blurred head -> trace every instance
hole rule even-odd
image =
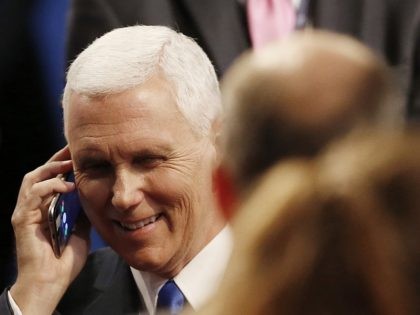
[[[420,134],[374,133],[354,136],[333,146],[326,154],[315,161],[291,161],[279,163],[264,176],[236,216],[233,225],[236,246],[223,283],[212,304],[201,314],[406,314],[418,314],[417,302],[419,293],[420,232]]]
[[[260,50],[248,52],[241,56],[227,73],[222,82],[222,97],[226,110],[226,120],[222,143],[224,154],[223,169],[230,176],[239,195],[248,190],[251,183],[275,162],[280,159],[303,156],[310,157],[316,154],[333,139],[347,132],[355,126],[365,123],[372,125],[376,123],[394,123],[397,119],[396,111],[398,107],[394,100],[389,72],[384,63],[379,59],[366,47],[357,41],[347,36],[318,31],[309,31],[293,35],[287,40],[270,45]]]
[[[73,161],[79,195],[87,216],[106,242],[134,268],[153,272],[164,277],[173,277],[220,231],[224,223],[219,216],[214,202],[212,186],[212,173],[217,161],[215,142],[221,109],[217,79],[211,63],[199,46],[190,39],[165,27],[153,26],[135,26],[115,30],[99,38],[77,57],[70,67],[63,100],[65,131]]]

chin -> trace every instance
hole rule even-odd
[[[146,249],[142,249],[144,250],[140,250],[133,252],[126,252],[121,255],[124,260],[132,267],[139,270],[151,272],[155,272],[160,269],[167,263],[162,257],[156,253],[156,250]]]

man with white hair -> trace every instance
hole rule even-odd
[[[221,107],[218,83],[213,67],[201,48],[188,37],[162,26],[134,26],[115,30],[99,38],[77,57],[69,69],[63,100],[65,135],[69,145],[54,155],[50,161],[24,176],[12,221],[15,230],[18,267],[17,282],[0,296],[0,314],[51,314],[56,309],[62,314],[155,314],[159,307],[161,298],[176,295],[176,308],[182,305],[197,309],[211,295],[222,275],[230,253],[231,245],[230,233],[216,206],[212,186],[212,174],[219,159],[215,144],[218,132]],[[74,190],[76,186],[86,217],[110,246],[88,256],[88,227],[80,221],[60,259],[55,258],[49,239],[46,210],[54,192],[66,193]],[[71,171],[75,173],[76,185],[61,180],[56,175]]]

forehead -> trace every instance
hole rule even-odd
[[[124,140],[126,142],[157,138],[167,139],[174,139],[181,135],[185,137],[192,133],[191,127],[177,107],[176,100],[168,84],[159,79],[153,79],[138,87],[116,94],[101,97],[89,98],[75,93],[71,95],[69,105],[65,112],[65,126],[69,144],[75,143],[82,144],[94,143],[100,140],[106,140],[107,142]]]

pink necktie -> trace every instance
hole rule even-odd
[[[288,34],[292,32],[295,26],[296,20],[296,15],[294,7],[290,0],[247,0],[247,11],[250,35],[251,35],[252,44],[254,48],[259,48],[271,41],[285,38]]]

